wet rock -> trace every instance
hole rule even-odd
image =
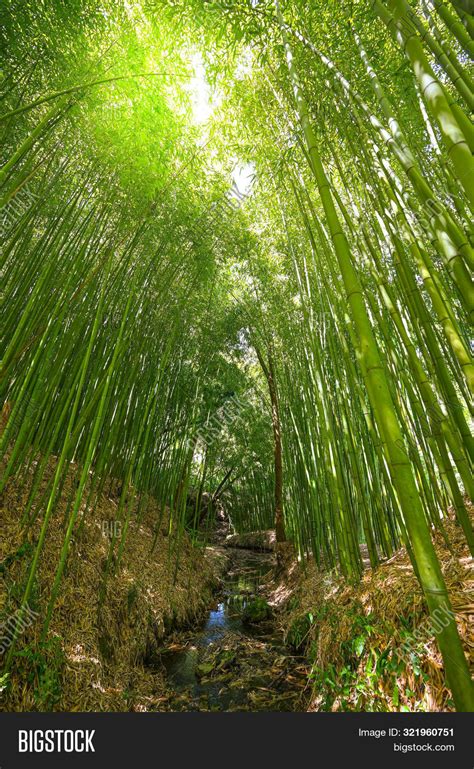
[[[241,534],[236,534],[226,537],[225,544],[226,547],[231,547],[242,548],[261,551],[268,551],[272,552],[275,550],[276,536],[274,530],[268,530],[266,531],[260,531]]]
[[[231,667],[235,664],[236,660],[236,655],[234,651],[229,650],[225,650],[218,655],[218,662],[217,667],[219,670],[223,670],[227,669]]]
[[[196,675],[199,677],[203,677],[209,675],[213,670],[215,666],[215,662],[204,662],[196,666]]]
[[[263,676],[259,676],[253,677],[248,681],[249,686],[253,688],[259,688],[268,687],[271,682],[271,678]]]
[[[243,612],[242,617],[243,622],[247,624],[256,624],[262,622],[271,618],[272,614],[272,610],[268,603],[262,598],[256,598],[248,603]]]

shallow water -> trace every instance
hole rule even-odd
[[[249,601],[258,596],[261,582],[273,567],[273,555],[237,549],[233,556],[233,564],[226,577],[222,592],[201,630],[191,635],[179,634],[172,648],[161,653],[160,660],[166,671],[169,686],[176,696],[171,699],[171,710],[296,710],[295,701],[301,693],[305,680],[299,659],[290,654],[270,621],[251,626],[243,621],[242,614]]]

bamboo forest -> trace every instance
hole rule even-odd
[[[474,712],[474,650],[472,361],[474,156],[474,8],[468,0],[4,0],[0,12],[0,222],[2,297],[1,372],[0,699],[2,711],[285,711]]]

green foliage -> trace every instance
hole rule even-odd
[[[402,646],[401,641],[414,636],[405,629],[401,634],[371,615],[355,614],[348,638],[339,647],[342,654],[342,662],[337,664],[330,662],[323,668],[313,665],[310,678],[321,709],[330,711],[336,708],[343,711],[361,711],[423,710],[423,704],[418,701],[415,692],[406,684],[407,674],[413,675],[418,684],[426,683],[429,679],[421,664],[421,658],[415,649],[408,657],[401,652]],[[384,638],[384,644],[380,643],[380,638]]]
[[[467,421],[473,370],[469,352],[470,272],[473,263],[472,174],[467,172],[473,135],[467,112],[470,77],[458,39],[445,18],[436,16],[440,42],[432,43],[430,17],[412,4],[420,18],[411,53],[391,37],[391,17],[401,3],[284,2],[280,19],[271,0],[227,2],[158,0],[46,3],[12,1],[6,7],[0,31],[2,53],[0,196],[4,320],[1,344],[2,458],[5,464],[2,487],[25,472],[27,501],[19,516],[25,542],[36,521],[42,530],[30,553],[25,543],[1,565],[2,572],[28,556],[27,572],[10,593],[23,605],[34,599],[45,538],[71,472],[75,480],[42,636],[45,643],[68,557],[73,557],[78,514],[115,478],[122,488],[117,513],[121,534],[111,539],[103,579],[118,567],[131,530],[130,495],[154,496],[169,515],[170,546],[179,551],[183,529],[197,526],[187,507],[188,496],[216,491],[237,530],[272,528],[275,516],[275,412],[282,444],[284,528],[303,559],[311,554],[322,568],[337,568],[351,584],[361,578],[366,555],[373,568],[405,543],[432,607],[444,600],[441,572],[429,538],[433,529],[441,530],[451,504],[472,550],[474,543],[463,495],[472,495],[472,439]],[[446,664],[456,657],[451,679],[467,672],[454,621],[440,637]],[[371,627],[355,626],[342,691],[370,645]],[[240,207],[229,205],[233,173],[247,166],[255,178],[250,193]],[[276,398],[271,405],[257,349],[272,354]],[[294,628],[295,644],[302,645],[313,621],[306,616]],[[41,686],[54,701],[55,685],[45,668]],[[233,397],[241,403],[235,419],[223,415]],[[427,77],[434,87],[419,91]],[[46,472],[54,456],[53,478]]]
[[[306,612],[305,614],[295,619],[291,625],[286,635],[286,642],[297,651],[301,650],[305,646],[308,636],[311,631],[315,618],[311,612]]]
[[[267,620],[271,617],[272,613],[271,607],[268,604],[263,598],[258,597],[253,599],[247,603],[242,613],[242,619],[244,623],[252,624],[256,624]]]
[[[58,636],[53,636],[48,641],[33,645],[26,646],[20,651],[15,652],[15,658],[21,662],[21,670],[25,678],[33,687],[36,707],[40,710],[52,710],[61,697],[62,673],[65,660],[62,644],[62,639]]]
[[[0,573],[5,573],[15,561],[20,560],[24,557],[30,555],[32,551],[32,546],[30,542],[23,542],[18,548],[15,552],[8,554],[0,564]]]

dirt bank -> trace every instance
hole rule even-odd
[[[310,710],[413,711],[450,711],[454,709],[450,694],[444,683],[444,670],[420,587],[414,575],[406,552],[403,548],[375,571],[367,570],[360,583],[352,586],[333,573],[319,573],[313,560],[302,565],[294,560],[269,597],[272,604],[280,609],[280,624],[285,637],[294,648],[304,652],[312,668],[311,679],[313,692]],[[463,533],[455,522],[451,520],[446,523],[449,541],[453,544],[451,553],[439,532],[433,537],[442,567],[466,655],[474,669],[474,577],[473,566]]]
[[[111,534],[117,518],[118,493],[108,488],[91,507],[82,507],[71,546],[75,552],[63,576],[59,597],[45,643],[40,643],[40,634],[63,539],[67,504],[74,490],[74,472],[67,477],[61,502],[52,518],[29,605],[30,620],[19,638],[8,688],[0,677],[3,710],[140,711],[196,708],[195,695],[178,702],[170,689],[163,666],[152,664],[165,647],[180,652],[195,648],[196,625],[204,635],[214,626],[204,624],[207,617],[230,620],[232,630],[214,647],[208,643],[196,664],[205,664],[211,687],[231,689],[235,679],[243,690],[248,683],[254,698],[234,703],[237,709],[254,709],[300,707],[314,710],[447,711],[454,709],[446,688],[441,657],[433,639],[423,598],[405,551],[401,550],[374,571],[366,570],[360,583],[350,586],[334,572],[319,573],[313,560],[303,563],[292,556],[290,546],[277,573],[270,568],[255,593],[272,607],[269,635],[247,637],[235,623],[235,606],[249,591],[239,566],[227,603],[210,613],[216,588],[239,552],[223,545],[222,531],[209,548],[197,548],[184,533],[176,550],[177,533],[152,499],[138,518],[138,499],[130,498],[132,513],[127,541],[120,567],[109,579],[105,601],[99,600]],[[17,612],[40,527],[36,520],[26,534],[19,523],[27,502],[29,483],[10,481],[0,502],[0,623],[6,623]],[[434,538],[467,656],[474,662],[474,585],[472,565],[462,532],[453,520],[446,523],[451,551],[438,532]],[[283,646],[285,641],[301,659],[295,664]],[[45,492],[55,466],[52,461],[40,492]],[[175,631],[189,629],[189,639],[181,635],[177,644]],[[215,709],[212,699],[199,709]],[[275,698],[276,681],[280,687],[278,704]],[[262,537],[252,539],[261,549]],[[2,641],[8,636],[3,625]],[[226,579],[232,583],[232,569]]]
[[[177,537],[168,536],[169,521],[163,517],[158,527],[160,512],[153,500],[148,500],[148,508],[139,523],[136,516],[137,500],[131,500],[133,512],[120,570],[109,578],[106,598],[101,605],[99,596],[112,531],[115,524],[118,495],[107,492],[90,508],[81,510],[72,545],[76,555],[68,561],[46,642],[40,643],[40,633],[63,538],[66,501],[61,503],[50,522],[38,573],[29,605],[31,622],[21,635],[8,689],[3,691],[2,710],[122,711],[151,709],[158,702],[163,690],[159,675],[148,670],[146,662],[171,628],[182,627],[199,619],[208,607],[221,570],[226,567],[219,551],[205,559],[203,550],[192,546],[186,534],[181,537],[178,551],[170,549]],[[27,501],[28,487],[11,480],[3,494],[0,513],[2,532],[0,547],[0,623],[5,623],[18,610],[33,549],[38,539],[40,526],[36,520],[25,538],[19,522]],[[69,500],[74,478],[71,472],[63,489],[62,500]],[[52,461],[43,487],[55,469]]]
[[[308,669],[305,660],[284,645],[282,633],[264,596],[272,583],[276,562],[274,554],[240,548],[226,548],[230,562],[223,584],[204,624],[189,631],[178,631],[165,641],[162,653],[155,661],[157,668],[166,671],[169,688],[160,705],[159,710],[180,711],[220,712],[251,711],[306,711],[308,701],[307,676]]]

